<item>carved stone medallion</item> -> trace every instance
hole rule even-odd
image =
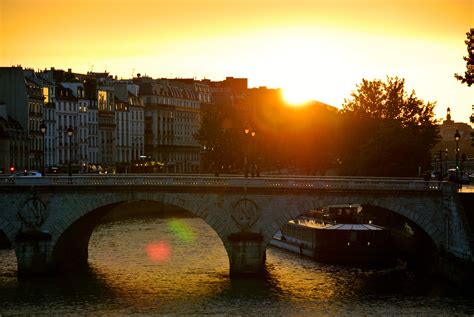
[[[34,196],[26,200],[17,215],[22,224],[26,227],[32,229],[38,229],[45,222],[46,218],[46,214],[45,212],[46,208],[46,204],[35,194],[32,195]]]
[[[231,211],[231,216],[233,220],[238,224],[241,229],[247,229],[251,227],[258,219],[260,215],[257,204],[253,201],[245,198],[236,202],[233,207]]]

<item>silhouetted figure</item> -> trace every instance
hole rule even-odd
[[[430,172],[426,172],[424,175],[424,179],[425,181],[429,181],[431,177]]]
[[[436,172],[437,178],[438,181],[442,181],[443,180],[443,176],[441,172]]]

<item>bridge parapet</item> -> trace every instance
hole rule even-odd
[[[426,181],[418,179],[406,179],[346,177],[263,177],[255,178],[233,177],[217,177],[197,175],[187,176],[153,175],[135,175],[131,176],[127,175],[122,175],[118,176],[51,176],[39,178],[4,178],[0,183],[0,185],[33,186],[121,186],[132,185],[143,186],[202,187],[213,187],[224,188],[229,187],[245,188],[306,189],[326,189],[331,190],[338,189],[345,190],[349,189],[354,190],[427,191],[441,191],[443,182],[430,181]]]

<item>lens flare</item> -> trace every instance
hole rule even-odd
[[[193,242],[195,238],[195,234],[186,223],[178,219],[171,219],[168,224],[173,233],[174,233],[184,242]]]
[[[171,253],[171,249],[167,243],[162,241],[157,241],[159,242],[153,242],[149,243],[146,247],[146,252],[148,256],[149,259],[154,262],[162,262],[167,261],[170,257]]]

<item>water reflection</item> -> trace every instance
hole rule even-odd
[[[181,219],[145,219],[114,222],[103,226],[92,235],[90,243],[89,261],[91,266],[101,274],[108,287],[115,290],[116,295],[135,307],[149,307],[163,302],[188,300],[193,301],[204,299],[220,291],[227,282],[222,278],[228,274],[228,259],[223,244],[214,232],[201,220],[197,218],[192,218],[185,221]],[[199,239],[182,238],[191,236],[190,232],[200,232]],[[115,235],[122,235],[126,238],[121,239]]]
[[[38,279],[16,280],[16,260],[13,251],[0,251],[0,314],[95,314],[106,315],[129,314],[152,315],[162,314],[177,315],[201,314],[222,315],[342,315],[363,314],[390,315],[403,313],[427,315],[440,314],[451,315],[455,313],[472,314],[474,310],[471,296],[443,282],[419,276],[403,267],[398,267],[387,270],[368,270],[326,265],[278,249],[268,248],[266,271],[260,278],[230,278],[228,257],[222,242],[214,231],[199,218],[181,219],[145,219],[118,221],[101,225],[94,232],[89,243],[89,270],[80,274]],[[149,245],[156,247],[150,251],[161,255],[166,245],[169,251],[165,261],[155,260],[150,255]]]

